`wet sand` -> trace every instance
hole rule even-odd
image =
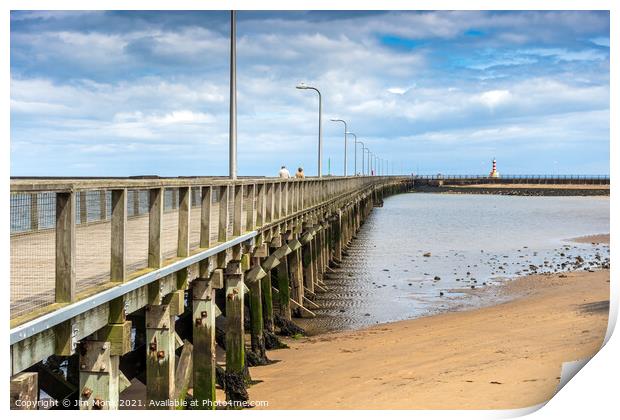
[[[606,234],[600,234],[584,236],[576,238],[571,239],[572,242],[582,243],[601,244],[609,244],[610,242],[610,234],[608,233]]]
[[[609,301],[609,269],[593,272],[577,272],[549,275],[532,275],[496,286],[491,290],[471,291],[477,293],[492,293],[512,297],[508,302],[483,308],[379,325],[362,330],[327,334],[289,341],[290,349],[270,351],[268,357],[279,362],[271,365],[251,368],[252,379],[263,381],[248,389],[252,400],[267,400],[271,409],[500,409],[528,407],[552,398],[559,381],[562,363],[589,357],[599,350],[606,331]]]

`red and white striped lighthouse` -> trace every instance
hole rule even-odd
[[[492,162],[492,170],[489,175],[490,178],[499,178],[499,173],[497,170],[495,157]]]

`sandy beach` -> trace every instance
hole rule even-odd
[[[269,352],[269,357],[280,362],[267,366],[251,368],[252,379],[262,381],[249,389],[252,400],[267,400],[271,409],[505,409],[526,407],[546,401],[553,396],[559,381],[562,363],[589,357],[600,349],[607,325],[609,298],[609,269],[595,272],[578,272],[541,276],[528,276],[478,292],[512,297],[508,302],[484,308],[379,325],[363,330],[326,334],[287,342],[291,348]]]

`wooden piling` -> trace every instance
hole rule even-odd
[[[192,296],[193,302],[192,306],[193,334],[193,396],[197,403],[197,409],[215,409],[216,395],[216,359],[215,336],[215,319],[216,315],[215,292],[212,279],[199,278],[192,282]]]
[[[146,305],[146,330],[147,350],[146,360],[147,409],[170,409],[170,403],[173,397],[174,391],[175,341],[174,320],[170,314],[170,306],[165,305]]]
[[[23,372],[11,377],[10,383],[10,410],[37,410],[38,395],[39,391],[38,386],[38,374],[34,372]]]
[[[285,257],[280,260],[280,264],[276,268],[277,287],[279,292],[279,315],[287,320],[291,320],[290,290],[289,271],[287,258]]]
[[[244,330],[244,287],[243,274],[241,270],[241,261],[234,260],[229,262],[224,273],[226,305],[226,399],[232,401],[246,401],[248,397],[245,387],[244,371],[245,367]]]
[[[310,237],[306,243],[302,247],[302,255],[303,277],[303,281],[304,287],[314,294],[314,283],[315,275],[313,259],[313,249],[314,237],[308,230],[306,234]],[[313,225],[306,225],[306,229],[311,229]]]
[[[119,399],[119,377],[120,373],[119,364],[120,358],[117,356],[112,356],[110,350],[110,343],[105,341],[83,341],[80,343],[79,376],[79,398],[81,410],[114,410],[118,409]]]
[[[262,302],[261,283],[262,278],[268,276],[264,276],[248,283],[250,302],[250,314],[251,336],[251,349],[258,357],[260,359],[264,361],[266,358],[266,354],[264,334],[264,326]],[[259,257],[253,257],[253,263],[254,267],[260,267],[263,258]]]

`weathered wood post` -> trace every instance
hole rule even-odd
[[[229,211],[229,187],[225,185],[220,186],[218,198],[219,204],[219,216],[218,239],[219,242],[223,242],[227,241],[228,237]]]
[[[74,301],[75,297],[76,274],[75,269],[76,243],[76,199],[74,193],[56,193],[56,243],[55,266],[55,303],[68,303]],[[73,354],[77,343],[74,336],[75,324],[71,321],[66,321],[54,327],[56,341],[55,346],[55,354],[69,356]]]
[[[270,247],[268,251],[268,256],[262,265],[267,274],[267,275],[260,280],[263,306],[262,310],[265,330],[271,333],[275,333],[275,327],[273,307],[272,282],[272,278],[274,275],[273,266],[280,263],[272,253],[278,248]]]
[[[57,193],[56,198],[56,262],[55,266],[56,270],[55,276],[56,280],[55,291],[55,303],[61,303],[73,302],[75,296],[75,269],[76,227],[75,212],[76,208],[75,195],[72,193]]]
[[[209,248],[211,245],[211,218],[212,196],[212,186],[206,186],[202,187],[201,194],[201,217],[200,240],[200,248]]]
[[[139,195],[140,191],[138,190],[133,190],[132,193],[133,216],[138,216],[140,213],[140,206]]]
[[[84,224],[87,223],[88,219],[87,204],[87,192],[85,191],[79,191],[79,218],[80,224]]]
[[[286,256],[290,251],[284,243],[274,254],[280,263],[276,268],[276,282],[278,290],[279,315],[285,319],[291,321],[290,291],[289,270],[288,264],[288,260]]]
[[[248,274],[248,282],[250,303],[251,347],[252,351],[258,358],[261,362],[266,362],[266,351],[264,333],[263,306],[261,288],[261,280],[268,276],[261,266],[262,262],[267,255],[266,244],[264,244],[255,251],[252,260],[253,268]],[[249,279],[251,276],[251,282]]]
[[[244,374],[245,364],[244,333],[244,279],[240,260],[232,260],[228,264],[224,272],[225,291],[226,299],[226,360],[225,387],[227,400],[232,401],[247,401],[249,397],[246,390]]]
[[[10,410],[37,410],[38,395],[39,391],[38,386],[38,374],[35,372],[22,372],[11,377],[10,384]]]
[[[302,237],[303,241],[302,252],[303,279],[304,287],[314,295],[314,285],[315,275],[313,259],[313,240],[314,236],[311,232],[312,228],[312,224],[307,221],[304,225],[305,234]]]
[[[119,399],[119,356],[112,357],[110,343],[105,341],[83,341],[80,343],[79,360],[79,381],[80,409],[85,410],[113,410],[118,409]]]
[[[342,210],[338,209],[335,213],[335,219],[333,223],[334,231],[334,260],[339,263],[342,259],[342,248],[343,244],[342,229]]]
[[[303,305],[304,288],[303,279],[303,269],[301,261],[301,242],[296,238],[297,234],[293,234],[293,238],[288,245],[292,251],[288,256],[289,273],[293,299],[297,301],[299,305]]]
[[[216,409],[216,358],[215,335],[215,318],[218,311],[215,302],[215,284],[222,281],[222,270],[216,270],[210,278],[198,278],[192,282],[192,296],[193,302],[192,306],[193,332],[193,396],[197,403],[197,409]]]
[[[146,313],[146,328],[147,350],[146,372],[147,388],[146,403],[148,409],[171,409],[170,403],[174,394],[175,342],[174,319],[171,314],[169,305],[163,304],[161,305],[147,305],[145,309]]]
[[[148,267],[153,268],[160,268],[162,264],[162,252],[161,239],[163,226],[162,225],[164,206],[164,188],[155,188],[149,190],[149,239],[148,262]]]
[[[107,205],[106,194],[106,190],[99,190],[99,206],[100,220],[106,220],[107,216]]]
[[[38,193],[32,193],[29,195],[30,199],[30,230],[35,231],[39,229],[39,214],[38,197]]]

